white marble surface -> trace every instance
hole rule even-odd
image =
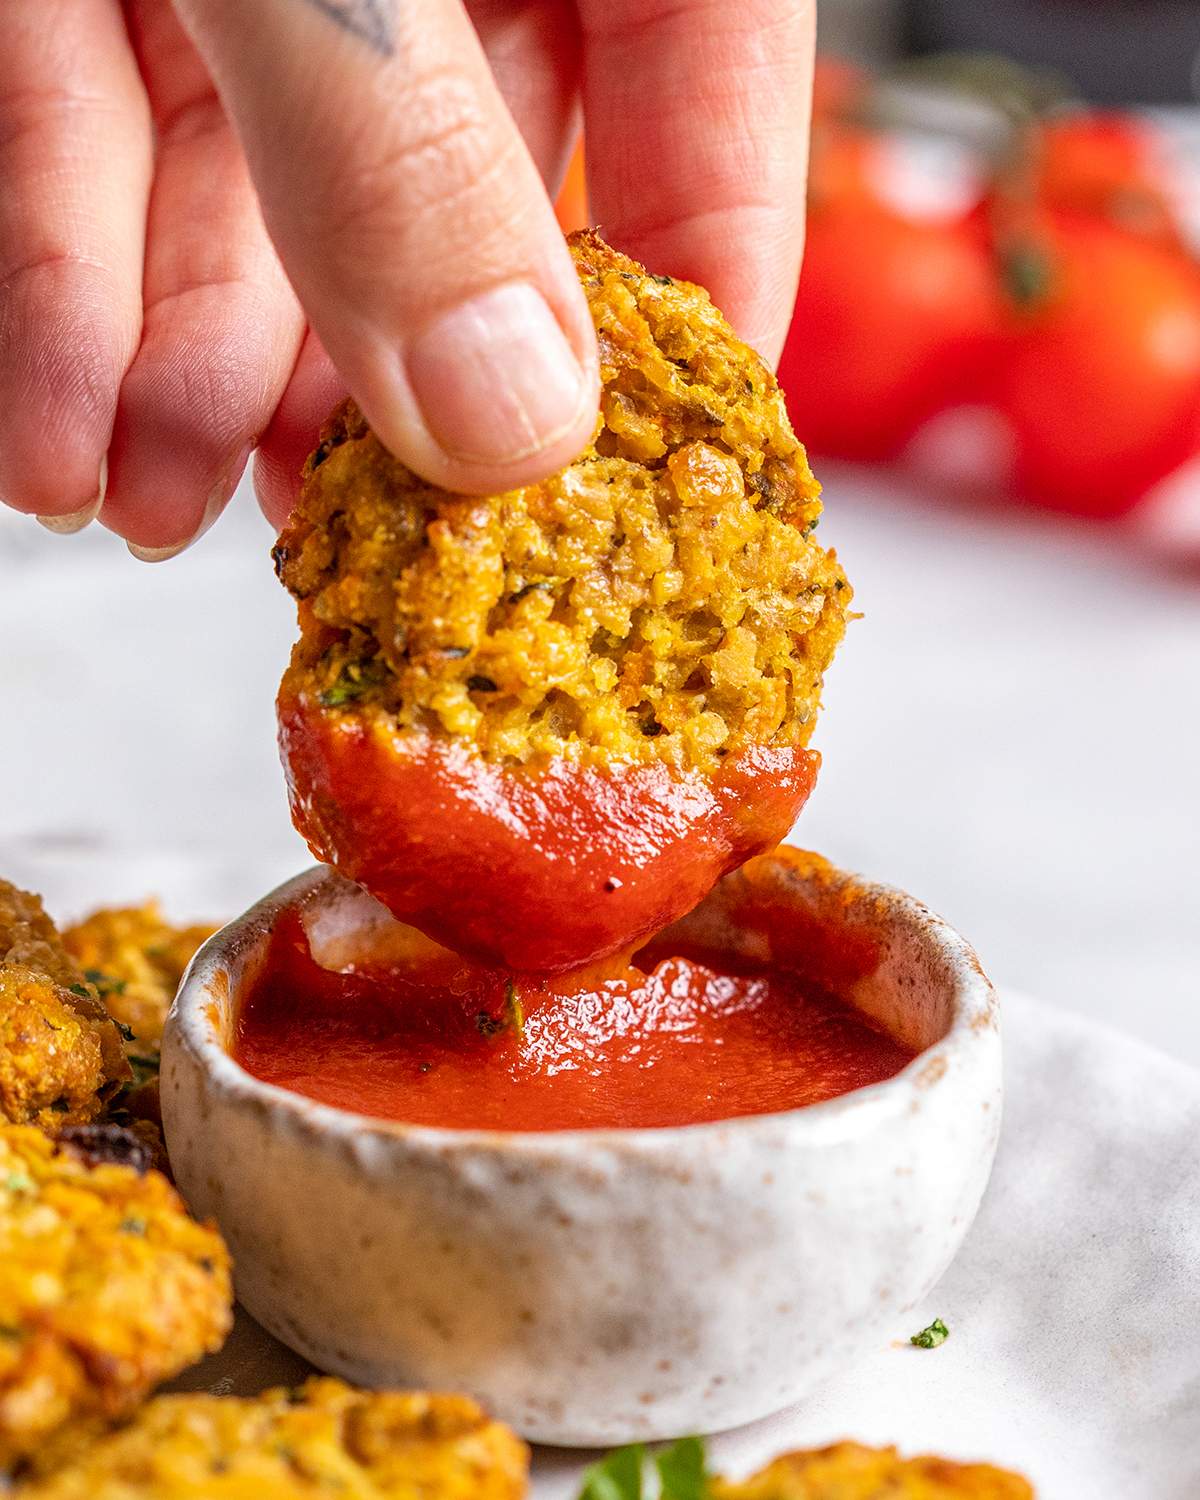
[[[826,757],[820,785],[794,836],[843,864],[909,888],[973,939],[994,978],[1132,1031],[1176,1056],[1200,1065],[1200,573],[1174,573],[1104,532],[1013,511],[986,512],[926,507],[903,480],[824,466],[829,506],[823,533],[840,547],[864,610],[831,674],[818,742]],[[114,888],[109,848],[135,852],[122,879],[171,897],[174,870],[201,865],[211,914],[227,916],[307,859],[289,824],[273,742],[272,697],[292,633],[292,607],[270,572],[268,530],[246,494],[195,551],[165,565],[138,565],[104,532],[56,539],[22,517],[0,516],[0,857],[0,869],[55,887],[72,906],[144,892]]]

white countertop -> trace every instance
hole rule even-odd
[[[1200,576],[1175,575],[1101,531],[1013,511],[971,512],[925,507],[905,481],[823,465],[829,509],[822,534],[839,546],[863,611],[832,671],[817,743],[826,760],[819,787],[793,838],[861,872],[906,886],[962,928],[995,978],[1130,1031],[1200,1066]],[[0,699],[7,709],[0,744],[0,872],[48,886],[77,907],[158,892],[170,906],[173,869],[203,864],[214,918],[230,914],[307,859],[289,823],[273,740],[272,698],[294,628],[291,604],[271,574],[268,529],[244,492],[212,534],[182,559],[152,567],[135,564],[117,541],[94,528],[76,538],[53,538],[24,517],[0,516]],[[122,852],[120,881],[111,877],[113,849]]]

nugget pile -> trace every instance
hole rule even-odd
[[[158,904],[152,901],[137,907],[101,908],[83,920],[63,929],[63,945],[70,956],[96,985],[109,1012],[132,1036],[126,1039],[132,1057],[158,1057],[165,1019],[185,969],[199,946],[216,930],[212,924],[174,925],[166,921]]]
[[[37,896],[0,880],[0,1119],[53,1131],[93,1120],[132,1074],[124,1055],[121,1033],[100,998],[66,950],[59,935]]]
[[[89,1165],[36,1129],[0,1126],[0,1473],[53,1447],[55,1436],[68,1427],[77,1434],[128,1414],[160,1382],[221,1345],[230,1325],[232,1296],[228,1253],[215,1229],[194,1221],[164,1176],[121,1165]]]
[[[332,1379],[314,1379],[297,1391],[277,1389],[250,1400],[201,1396],[160,1397],[148,1404],[126,1428],[94,1445],[81,1458],[21,1492],[29,1500],[276,1500],[339,1496],[346,1500],[520,1500],[526,1489],[528,1450],[507,1428],[489,1420],[469,1398],[415,1393],[363,1393]]]
[[[724,757],[749,745],[804,746],[814,727],[824,672],[842,635],[851,593],[836,558],[815,542],[819,488],[791,428],[776,380],[697,286],[649,273],[589,232],[572,237],[571,249],[597,328],[604,390],[593,444],[574,463],[544,483],[482,500],[433,489],[386,452],[351,401],[335,414],[306,467],[302,500],[274,553],[281,578],[300,602],[301,633],[283,689],[287,697],[313,696],[332,711],[382,715],[401,729],[461,740],[493,762],[520,763],[558,755],[606,762],[654,760],[710,773]]]

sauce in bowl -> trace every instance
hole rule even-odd
[[[233,1053],[244,1069],[267,1082],[344,1110],[426,1126],[509,1131],[673,1126],[796,1109],[893,1077],[916,1055],[852,1007],[783,969],[757,966],[731,954],[649,945],[627,961],[610,961],[586,971],[545,980],[519,978],[463,960],[408,929],[396,928],[385,956],[338,969],[322,967],[313,957],[303,922],[293,913],[275,928],[263,969],[239,1007]]]

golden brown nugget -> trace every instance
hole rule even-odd
[[[172,1186],[157,1172],[140,1173],[125,1164],[90,1166],[34,1128],[0,1126],[0,1474],[50,1449],[64,1428],[79,1436],[127,1415],[156,1385],[220,1346],[231,1324],[232,1295],[228,1252],[214,1227],[193,1221]]]
[[[300,602],[301,638],[294,651],[284,692],[317,694],[326,706],[385,713],[397,728],[458,739],[494,762],[517,763],[557,754],[599,762],[655,760],[708,773],[745,746],[805,746],[815,725],[823,674],[843,633],[851,593],[835,556],[815,541],[820,494],[773,376],[754,351],[737,339],[704,290],[645,269],[586,231],[569,242],[597,329],[603,386],[594,442],[575,462],[543,483],[491,498],[463,497],[432,488],[386,452],[352,402],[335,412],[306,468],[302,498],[274,554],[281,578]]]
[[[486,498],[452,494],[428,485],[387,452],[352,402],[336,411],[304,469],[300,501],[274,552],[281,579],[297,599],[300,633],[276,702],[293,820],[316,856],[367,888],[402,920],[458,952],[518,971],[563,972],[628,948],[694,906],[723,874],[784,837],[813,788],[819,759],[810,748],[826,668],[843,633],[851,592],[836,557],[815,540],[820,493],[772,372],[734,333],[702,288],[657,275],[585,232],[569,243],[597,333],[602,391],[592,442],[576,460],[542,482]]]
[[[39,897],[0,879],[0,1120],[34,1124],[51,1131],[96,1118],[103,1106],[132,1075],[117,1024],[109,1016],[96,991],[72,959]]]
[[[65,988],[82,983],[83,977],[78,966],[67,952],[61,935],[46,911],[39,896],[21,889],[6,880],[0,879],[0,966],[13,965],[41,974]]]
[[[894,1448],[876,1449],[845,1441],[823,1449],[783,1455],[746,1481],[713,1480],[712,1500],[1034,1500],[1034,1490],[1022,1476],[984,1464],[958,1463],[932,1455],[902,1459]]]
[[[93,1121],[130,1071],[124,1059],[119,1035],[96,1001],[85,989],[73,992],[32,971],[14,966],[0,966],[0,1118],[16,1124],[31,1124],[53,1133],[65,1127]]]
[[[165,920],[156,901],[139,907],[103,908],[63,931],[64,947],[91,982],[95,983],[110,1014],[134,1035],[127,1046],[132,1058],[157,1058],[166,1014],[173,1000],[184,971],[198,947],[217,929],[211,924],[176,926]]]
[[[340,1500],[518,1500],[526,1491],[528,1453],[524,1444],[466,1397],[403,1393],[364,1393],[331,1379],[314,1379],[295,1392],[279,1388],[252,1399],[187,1395],[158,1397],[143,1408],[126,1428],[101,1440],[74,1462],[20,1492],[25,1500],[296,1500],[336,1496]]]

